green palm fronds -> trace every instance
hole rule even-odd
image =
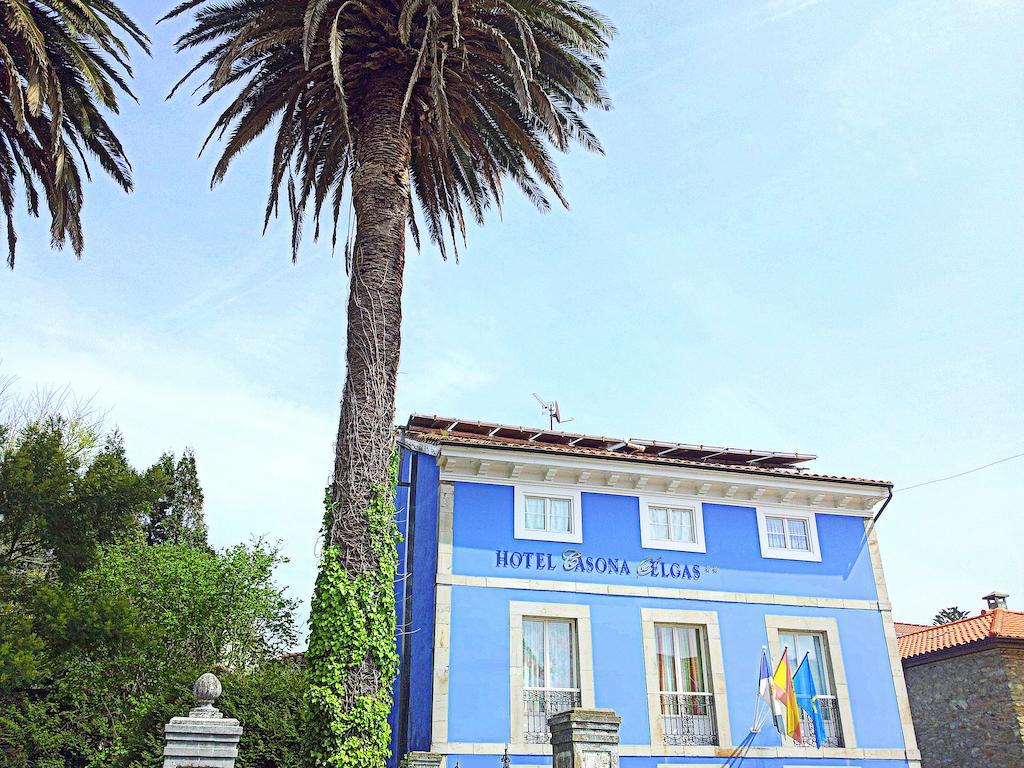
[[[336,235],[345,182],[350,176],[365,117],[363,107],[382,84],[400,80],[405,96],[396,132],[405,132],[411,144],[410,181],[431,238],[444,254],[465,236],[467,214],[480,223],[489,208],[501,205],[503,182],[511,179],[540,210],[550,207],[549,194],[566,205],[550,149],[566,150],[572,142],[598,152],[602,147],[581,116],[588,107],[608,108],[601,65],[614,30],[600,14],[575,0],[187,0],[165,17],[194,14],[194,26],[177,41],[179,50],[198,49],[202,56],[178,86],[201,71],[204,103],[225,88],[236,94],[220,115],[209,137],[225,142],[212,181],[221,181],[234,158],[255,139],[269,129],[276,132],[266,222],[277,213],[282,192],[286,194],[293,227],[293,259],[299,242],[304,214],[311,205],[318,232],[323,208],[329,207]],[[410,209],[410,230],[419,245],[415,220]]]
[[[110,0],[0,0],[0,197],[7,223],[8,265],[14,268],[17,239],[14,224],[14,209],[19,178],[22,185],[29,214],[39,216],[41,193],[50,214],[52,245],[60,249],[68,242],[80,257],[84,244],[81,220],[83,198],[82,179],[90,179],[89,156],[126,191],[132,188],[131,169],[122,145],[104,117],[104,111],[118,112],[118,92],[134,97],[126,83],[132,74],[127,46],[119,35],[125,35],[148,53],[149,40],[142,30]]]

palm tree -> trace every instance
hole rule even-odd
[[[297,255],[305,213],[311,213],[317,237],[326,205],[335,244],[340,220],[348,214],[344,192],[349,183],[354,217],[344,246],[348,273],[346,374],[325,530],[326,546],[313,604],[309,652],[310,692],[319,763],[378,766],[386,753],[388,692],[394,673],[393,514],[381,514],[393,480],[394,400],[399,355],[406,228],[419,246],[414,196],[430,238],[445,256],[465,237],[467,214],[481,224],[489,208],[501,206],[503,181],[511,180],[542,210],[549,208],[548,193],[566,204],[549,148],[564,150],[573,142],[596,152],[602,149],[581,115],[590,107],[607,108],[601,64],[614,31],[602,16],[575,0],[187,0],[164,18],[193,14],[193,26],[178,39],[178,50],[199,49],[200,57],[178,86],[200,72],[203,103],[227,88],[233,95],[209,134],[225,142],[211,182],[219,183],[238,154],[266,130],[274,133],[270,186],[264,225],[276,214],[284,192],[292,225],[292,259]],[[327,613],[344,614],[340,624]]]
[[[4,0],[0,9],[0,199],[7,220],[8,266],[14,269],[17,239],[13,222],[17,182],[20,175],[29,214],[39,216],[40,188],[50,213],[52,246],[60,249],[68,240],[79,257],[84,247],[81,219],[83,199],[82,174],[91,179],[87,153],[127,192],[132,189],[131,168],[121,144],[104,117],[104,110],[118,112],[117,92],[134,97],[125,81],[132,76],[128,49],[118,33],[118,29],[148,53],[149,40],[142,30],[111,0]]]

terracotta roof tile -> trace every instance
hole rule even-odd
[[[504,435],[500,432],[530,432],[520,427],[413,415],[404,430],[411,436],[426,442],[469,445],[490,448],[514,449],[640,462],[671,466],[680,466],[708,469],[723,469],[753,474],[886,486],[891,486],[889,482],[858,477],[815,473],[789,466],[758,466],[752,463],[724,462],[664,455],[669,449],[625,453],[621,448],[613,450],[606,446],[619,439],[584,435],[563,434],[572,441],[548,442],[545,437],[559,434],[543,430],[535,430],[542,438],[534,440]],[[779,454],[798,457],[792,463],[810,460],[814,456],[799,454]],[[494,428],[483,432],[461,429],[462,425]],[[757,456],[775,456],[771,452],[757,451],[750,454]],[[433,426],[444,422],[450,422],[456,429]],[[730,456],[740,455],[741,451],[734,449],[721,449],[730,451]],[[619,440],[617,444],[630,445],[627,440]],[[664,442],[657,447],[672,445]]]
[[[898,637],[899,650],[902,658],[906,659],[954,647],[966,645],[991,638],[1003,638],[1024,640],[1024,612],[1009,611],[999,608],[980,615],[943,625],[923,628]]]
[[[902,622],[894,622],[895,629],[897,636],[901,636],[924,629],[930,628],[930,625],[926,625]]]

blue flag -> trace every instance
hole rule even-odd
[[[798,706],[810,717],[813,723],[816,748],[821,748],[825,733],[819,700],[809,662],[809,653],[806,653],[796,672],[793,677],[793,685]]]

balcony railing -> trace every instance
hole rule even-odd
[[[817,702],[821,712],[825,732],[822,739],[822,747],[829,747],[836,748],[844,746],[838,703],[835,696],[819,696]],[[802,745],[814,747],[816,745],[814,721],[801,710],[801,721]]]
[[[529,743],[541,744],[550,742],[550,734],[547,721],[552,715],[581,706],[581,695],[578,689],[524,689],[523,694],[524,709],[523,726],[524,742]]]
[[[712,693],[664,693],[660,694],[664,737],[666,745],[718,745],[718,737],[714,698]]]

